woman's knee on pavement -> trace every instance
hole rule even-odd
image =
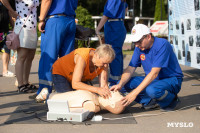
[[[55,92],[61,93],[71,91],[73,90],[70,84],[65,77],[61,76],[62,75],[52,74],[52,81],[53,79],[54,89],[57,91]]]
[[[72,91],[73,91],[73,89],[64,83],[58,84],[60,83],[56,83],[56,85],[54,82],[54,90],[55,88],[56,92],[61,93]]]

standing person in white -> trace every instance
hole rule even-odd
[[[19,34],[20,42],[20,46],[17,50],[18,55],[15,67],[16,76],[18,81],[18,92],[27,93],[33,92],[34,91],[32,90],[37,88],[33,85],[29,84],[29,76],[31,68],[37,45],[37,32],[36,28],[37,24],[37,8],[39,5],[39,0],[15,0],[16,6],[16,11],[14,11],[10,4],[8,0],[1,0],[2,2],[7,8],[11,14],[14,19],[16,19],[14,30],[15,33]]]

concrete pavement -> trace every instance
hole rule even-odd
[[[133,114],[138,124],[96,124],[85,126],[87,125],[81,125],[59,124],[13,124],[5,125],[4,123],[9,117],[16,109],[19,105],[21,103],[28,100],[28,96],[33,94],[17,94],[16,91],[17,90],[14,84],[16,78],[6,78],[0,76],[0,133],[62,133],[66,132],[73,133],[105,133],[109,132],[118,133],[123,133],[125,132],[130,133],[134,132],[137,133],[199,133],[200,129],[200,110],[196,110],[195,107],[189,107],[184,109],[180,111],[161,114],[160,110],[145,111],[139,108],[140,105],[137,104],[133,106]],[[184,78],[181,91],[180,90],[179,96],[181,100],[181,107],[188,106],[196,104],[200,104],[200,86],[191,86],[194,84],[200,84],[200,69],[197,69],[185,66],[181,66],[184,74]],[[30,82],[38,86],[38,79],[37,74],[39,59],[39,55],[36,55],[35,59],[34,59],[30,77]],[[124,66],[126,67],[131,59],[131,55],[124,56]],[[138,67],[137,71],[137,75],[142,75],[144,74],[142,69]],[[144,115],[147,114],[155,114],[152,116],[144,117],[140,117],[140,115]],[[2,60],[0,60],[0,71],[0,75],[2,72]],[[11,71],[14,71],[14,66],[10,66]]]

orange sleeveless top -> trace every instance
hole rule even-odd
[[[70,82],[72,82],[72,78],[75,66],[74,60],[74,56],[77,54],[78,54],[85,60],[86,66],[84,70],[83,77],[82,76],[82,81],[90,81],[92,80],[98,75],[102,72],[103,68],[102,69],[98,68],[94,72],[90,73],[89,66],[89,54],[91,50],[96,50],[93,48],[79,48],[64,56],[60,58],[53,64],[52,69],[52,74],[56,74],[64,76]]]

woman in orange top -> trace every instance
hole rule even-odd
[[[55,90],[60,93],[70,91],[74,90],[72,89],[79,90],[88,90],[88,91],[96,93],[105,98],[107,98],[111,95],[108,87],[107,80],[108,64],[112,62],[112,61],[115,57],[115,55],[114,51],[110,45],[102,45],[96,48],[96,50],[92,48],[79,48],[73,51],[69,54],[60,58],[53,64],[52,69],[52,77],[54,85]],[[90,81],[94,79],[97,76],[99,76],[99,82],[100,86],[98,87],[92,86],[85,83],[86,81]]]

